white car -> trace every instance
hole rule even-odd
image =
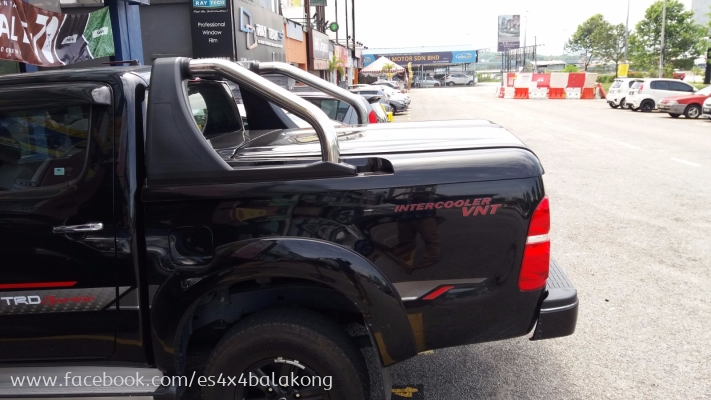
[[[642,81],[638,78],[617,78],[613,83],[607,93],[606,100],[611,108],[619,108],[617,107],[625,108],[626,104],[626,97],[629,95],[630,89],[636,81]]]
[[[401,93],[400,91],[394,89],[387,86],[379,86],[388,96],[390,99],[395,100],[403,101],[405,104],[409,105],[410,103],[410,99],[409,95]]]
[[[702,112],[701,117],[707,118],[711,118],[711,97],[709,97],[709,98],[705,100],[702,106]]]
[[[650,112],[658,107],[659,102],[664,98],[696,92],[696,88],[684,82],[679,80],[659,78],[648,78],[634,83],[630,89],[629,94],[626,100],[627,107],[635,111]]]
[[[445,76],[445,84],[448,86],[453,86],[458,84],[463,85],[474,86],[477,82],[477,78],[474,76],[468,75],[464,73],[452,73]]]

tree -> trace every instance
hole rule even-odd
[[[625,26],[621,24],[616,25],[608,24],[607,31],[601,35],[602,39],[601,48],[601,56],[604,60],[616,63],[615,64],[615,75],[617,78],[617,73],[618,67],[624,56],[625,42]]]
[[[395,68],[395,65],[391,63],[385,63],[382,68],[381,71],[387,74],[389,80],[390,79],[392,78],[392,73]]]
[[[341,74],[341,76],[345,76],[345,74],[343,66],[343,61],[334,55],[330,60],[329,58],[329,70],[333,77],[334,70]],[[337,76],[336,78],[336,84],[338,83]]]
[[[705,73],[704,72],[700,67],[697,66],[694,66],[690,71],[694,77],[694,83],[696,83],[699,76],[701,76]]]
[[[565,72],[574,73],[579,71],[576,65],[569,64],[568,63],[562,71],[563,72]]]
[[[667,0],[665,31],[665,43],[663,51],[665,64],[671,64],[674,68],[687,69],[693,67],[693,62],[702,52],[706,44],[707,28],[695,23],[693,11],[686,11],[683,4],[677,0]],[[663,1],[657,1],[646,10],[644,19],[637,24],[635,32],[630,38],[630,48],[631,60],[637,70],[658,68],[660,55]]]
[[[602,56],[605,51],[606,42],[610,31],[610,25],[604,18],[602,14],[596,14],[578,26],[577,30],[571,37],[565,45],[565,50],[570,53],[578,55],[582,58],[586,72],[589,65],[594,57]]]

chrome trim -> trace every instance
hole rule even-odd
[[[409,301],[416,300],[440,286],[445,285],[477,284],[485,281],[485,278],[477,278],[473,279],[461,279],[439,280],[418,281],[414,281],[393,283],[393,285],[401,297],[401,301]]]
[[[576,300],[575,303],[568,305],[559,307],[543,309],[540,310],[540,313],[549,313],[568,310],[568,309],[572,309],[578,306],[580,300]]]
[[[229,79],[240,85],[253,91],[279,106],[284,108],[295,114],[311,124],[319,137],[322,154],[322,160],[325,162],[340,163],[340,154],[337,136],[333,123],[320,108],[258,75],[251,72],[239,64],[220,59],[192,59],[190,63],[190,73],[195,76],[218,76]]]
[[[275,62],[261,62],[253,64],[260,74],[269,74],[274,73],[284,75],[305,83],[353,106],[358,116],[359,125],[367,125],[369,120],[367,110],[362,102],[360,97],[348,91],[307,72],[291,65],[285,63]]]
[[[548,242],[550,239],[549,234],[543,234],[545,235],[528,236],[527,239],[526,244],[534,244]]]
[[[103,228],[103,224],[99,222],[97,223],[90,223],[78,225],[64,226],[53,227],[53,233],[58,234],[77,233],[90,232],[101,231]]]

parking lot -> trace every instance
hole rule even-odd
[[[577,287],[581,303],[577,331],[572,337],[531,343],[527,338],[444,350],[417,357],[393,368],[395,384],[423,384],[427,399],[522,398],[580,399],[589,398],[709,398],[711,390],[710,382],[711,301],[709,271],[711,255],[711,211],[708,206],[711,196],[711,121],[674,119],[665,114],[613,110],[602,100],[507,100],[495,98],[496,84],[481,84],[474,87],[412,89],[412,108],[408,114],[395,116],[395,122],[447,119],[485,118],[498,123],[518,136],[537,153],[546,170],[544,178],[552,209],[552,253]]]

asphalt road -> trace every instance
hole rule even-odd
[[[395,384],[423,384],[427,399],[527,398],[570,399],[612,398],[679,399],[711,398],[711,207],[711,121],[672,119],[665,114],[613,110],[602,100],[507,100],[495,98],[495,84],[481,84],[475,87],[417,89],[410,92],[413,107],[408,114],[395,116],[396,122],[444,119],[486,118],[507,128],[535,151],[545,167],[544,183],[551,202],[552,224],[552,254],[578,289],[580,310],[576,333],[568,338],[531,342],[526,338],[436,351],[433,355],[422,355],[393,368]]]
[[[603,100],[505,100],[494,97],[496,84],[481,84],[475,87],[413,89],[411,112],[394,117],[396,122],[429,120],[483,118],[499,123],[529,145],[541,159],[546,171],[544,179],[552,210],[552,253],[579,290],[580,312],[576,334],[566,338],[534,342],[525,338],[435,351],[395,366],[392,371],[395,385],[424,385],[425,399],[595,399],[599,398],[682,399],[711,398],[711,206],[711,121],[672,119],[663,114],[610,109]],[[199,399],[198,392],[185,397]]]

